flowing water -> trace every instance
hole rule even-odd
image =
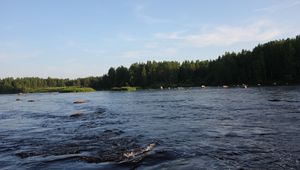
[[[144,90],[133,92],[110,92],[78,93],[61,94],[57,93],[16,95],[0,95],[0,169],[300,169],[300,87],[261,87],[244,89],[240,88],[208,88],[204,89],[194,88],[175,90]],[[74,104],[75,100],[86,100],[86,103]]]

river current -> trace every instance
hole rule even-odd
[[[300,87],[294,86],[287,87],[259,87],[243,89],[239,88],[194,88],[163,90],[142,90],[134,92],[113,92],[103,91],[88,93],[70,93],[66,94],[56,93],[13,95],[0,95],[0,169],[190,169],[300,169]],[[79,100],[84,100],[84,102],[75,104],[73,102]]]

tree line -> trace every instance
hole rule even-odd
[[[0,79],[0,93],[13,93],[26,92],[27,89],[46,87],[63,87],[67,86],[90,87],[99,90],[109,89],[113,87],[132,86],[138,86],[144,88],[156,88],[161,86],[174,87],[182,86],[221,85],[231,85],[246,84],[255,85],[260,84],[264,85],[279,84],[299,84],[300,80],[300,36],[296,36],[295,38],[291,38],[273,41],[264,44],[260,44],[252,50],[243,50],[237,53],[233,52],[227,52],[221,56],[214,60],[194,61],[186,61],[182,62],[172,61],[164,61],[160,62],[152,61],[148,61],[145,63],[134,63],[129,68],[122,66],[115,68],[111,67],[106,74],[96,77],[79,78],[74,80],[66,79],[47,78],[47,79],[33,77],[21,78],[8,78]]]

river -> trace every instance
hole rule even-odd
[[[103,91],[88,93],[55,93],[14,95],[0,95],[0,169],[300,169],[300,87],[293,86],[285,87],[259,87],[243,89],[239,88],[194,88],[163,90],[142,90],[134,92],[115,92]],[[73,104],[77,100],[84,100],[85,103]]]

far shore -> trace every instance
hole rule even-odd
[[[298,86],[298,84],[282,84],[262,85],[261,84],[255,85],[248,85],[242,84],[244,85],[217,85],[207,86],[203,85],[199,86],[164,86],[156,87],[158,86],[152,87],[140,87],[132,86],[114,87],[110,89],[104,89],[98,90],[88,87],[72,87],[74,86],[68,87],[51,87],[32,89],[25,89],[27,90],[23,92],[9,93],[1,93],[4,94],[19,94],[19,95],[31,93],[83,93],[101,91],[111,91],[128,92],[132,92],[140,90],[168,90],[175,89],[179,90],[191,88],[199,88],[203,89],[210,88],[221,88],[225,89],[230,88],[240,88],[269,87],[273,87],[294,86]]]

